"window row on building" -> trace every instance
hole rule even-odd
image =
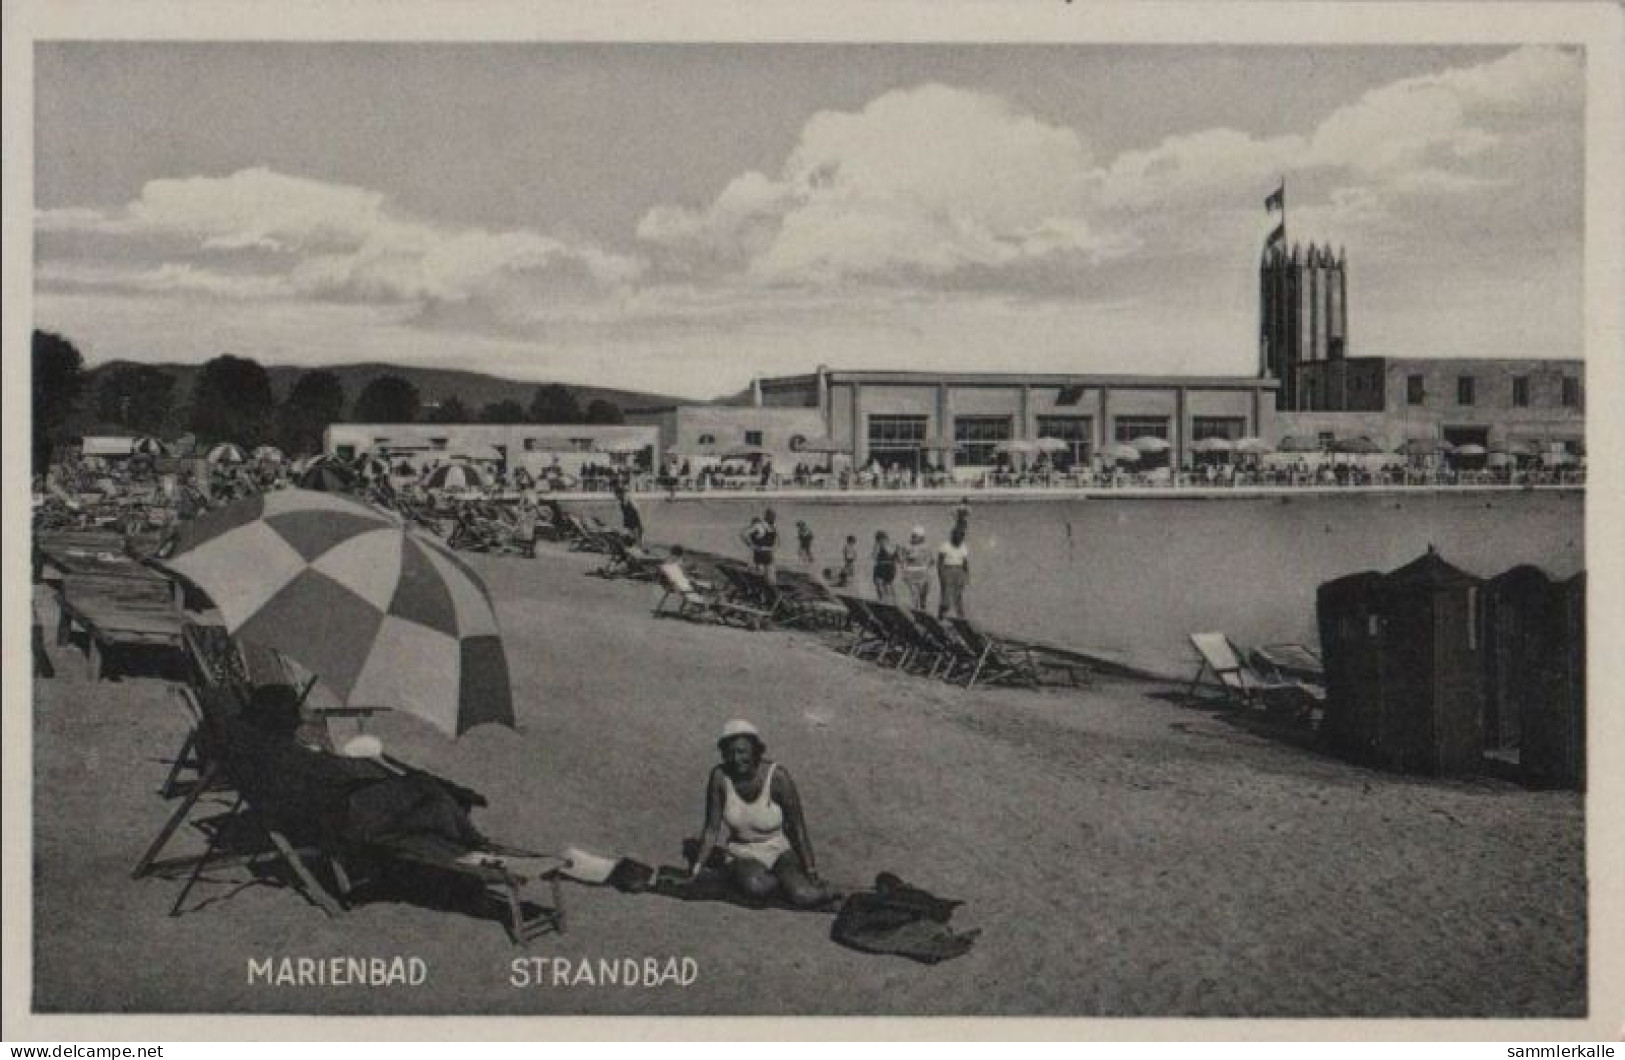
[[[1478,376],[1470,374],[1455,375],[1455,404],[1466,408],[1479,404]],[[1410,406],[1425,406],[1429,404],[1428,376],[1423,373],[1409,373],[1406,377],[1406,403]],[[1533,408],[1531,378],[1528,374],[1510,376],[1510,406],[1516,408]],[[1581,403],[1581,385],[1578,376],[1566,375],[1561,377],[1557,398],[1559,407],[1578,410]]]

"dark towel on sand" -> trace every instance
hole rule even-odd
[[[777,895],[755,900],[739,892],[723,871],[709,866],[692,879],[684,869],[669,867],[655,868],[625,857],[617,863],[607,882],[624,893],[651,893],[686,901],[719,901],[751,909],[780,909],[793,912],[838,912],[830,933],[833,942],[864,953],[900,955],[930,965],[968,953],[981,931],[956,932],[948,923],[960,901],[940,898],[887,872],[877,875],[874,889],[843,896],[832,893],[828,903],[815,907],[796,907]]]
[[[850,895],[841,908],[831,932],[832,939],[843,946],[869,953],[900,955],[924,963],[932,964],[962,955],[970,950],[980,930],[956,933],[948,922],[960,902],[938,898],[923,890],[909,885],[893,874],[883,873],[876,877],[875,890]]]

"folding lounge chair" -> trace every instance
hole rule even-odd
[[[132,877],[189,875],[170,912],[179,916],[189,893],[207,868],[251,864],[274,856],[281,861],[304,896],[329,916],[340,916],[355,888],[354,868],[364,867],[379,877],[400,866],[439,873],[476,884],[500,903],[509,937],[517,944],[547,932],[565,930],[557,871],[564,861],[501,846],[470,835],[465,843],[425,842],[421,836],[387,835],[376,839],[334,834],[332,814],[352,807],[349,801],[365,790],[381,792],[387,804],[394,793],[374,786],[410,777],[413,784],[431,784],[467,811],[486,802],[478,793],[393,760],[350,759],[278,743],[273,753],[241,715],[249,693],[246,661],[222,633],[209,634],[188,630],[187,643],[198,669],[198,681],[180,688],[199,720],[195,745],[201,776],[132,871]],[[203,854],[160,860],[160,855],[206,792],[236,792],[231,809],[206,829],[209,842]],[[551,904],[529,913],[519,891],[530,879],[546,880],[552,888]],[[220,850],[246,828],[264,838],[246,850]],[[312,866],[324,866],[334,883],[331,889],[319,880]],[[521,858],[531,876],[513,870]]]
[[[957,673],[973,669],[978,658],[957,634],[943,621],[925,611],[913,611],[912,618],[923,634],[935,644],[943,660],[943,668],[939,675],[945,679],[952,681]]]
[[[701,592],[678,563],[668,560],[658,566],[657,576],[664,591],[653,612],[657,616],[671,614],[692,619],[713,618],[724,624],[737,624],[753,630],[759,630],[768,624],[771,616],[763,610],[725,599],[718,594]],[[678,603],[675,611],[666,610],[667,603],[675,599]]]
[[[886,652],[890,645],[890,634],[888,629],[871,611],[866,601],[849,595],[837,594],[835,599],[846,609],[848,616],[847,630],[852,634],[847,653],[858,658],[871,654],[878,658]]]
[[[934,675],[942,663],[942,656],[937,646],[927,639],[904,610],[900,606],[878,602],[867,602],[869,610],[888,632],[890,646],[899,653],[895,668],[905,669],[919,662],[929,661],[929,673]]]
[[[105,676],[109,656],[128,648],[175,650],[181,646],[182,617],[170,582],[157,577],[133,577],[124,575],[65,574],[57,588],[58,620],[56,643],[60,646],[69,643],[74,626],[82,628],[87,638],[87,668],[92,681]]]
[[[847,620],[847,611],[833,596],[828,587],[800,571],[778,571],[780,591],[797,624],[810,628],[840,629],[844,627]]]
[[[781,592],[768,584],[766,578],[757,572],[734,561],[720,561],[715,564],[715,568],[722,577],[728,597],[734,601],[764,612],[771,618],[777,619],[786,608],[787,601]]]
[[[590,573],[605,578],[623,576],[639,580],[654,581],[658,576],[658,568],[668,558],[665,554],[652,552],[639,546],[629,545],[620,535],[610,535],[605,538],[607,548],[605,564]]]
[[[1075,662],[1055,658],[1033,647],[1002,640],[975,627],[968,620],[956,617],[948,620],[949,628],[956,633],[975,660],[965,683],[967,689],[979,682],[997,684],[1012,684],[1037,688],[1045,671],[1062,671],[1074,687],[1087,682],[1088,669]]]
[[[1316,699],[1314,691],[1304,683],[1279,674],[1262,672],[1247,663],[1231,641],[1221,632],[1192,633],[1189,638],[1200,657],[1200,664],[1185,694],[1192,698],[1204,674],[1211,672],[1227,699],[1241,706],[1260,706],[1272,708],[1290,705],[1301,710],[1313,705],[1307,701]]]

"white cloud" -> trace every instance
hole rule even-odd
[[[225,176],[150,181],[135,202],[112,212],[78,209],[41,211],[38,228],[46,234],[117,237],[158,247],[171,258],[150,269],[127,272],[132,288],[210,291],[224,295],[420,303],[473,301],[509,292],[517,296],[599,291],[632,281],[643,268],[639,261],[588,245],[574,245],[524,229],[498,231],[437,225],[390,210],[383,194],[360,188],[305,179],[255,167]],[[228,274],[185,260],[189,255],[233,258],[240,270]]]
[[[802,352],[828,363],[888,363],[914,356],[971,364],[1018,333],[1034,367],[1068,367],[1076,357],[1118,356],[1147,365],[1167,347],[1251,348],[1254,256],[1268,224],[1261,198],[1286,173],[1293,235],[1348,244],[1366,315],[1409,320],[1441,303],[1426,285],[1451,283],[1436,247],[1512,277],[1540,252],[1539,269],[1577,272],[1579,219],[1582,74],[1578,52],[1526,47],[1485,63],[1395,82],[1368,92],[1300,133],[1218,127],[1181,132],[1099,159],[1082,133],[992,95],[934,83],[887,93],[854,110],[814,114],[777,165],[736,174],[708,201],[659,205],[642,215],[629,253],[519,227],[495,230],[410,216],[377,191],[257,169],[148,183],[133,202],[114,210],[74,208],[39,212],[41,290],[72,295],[168,295],[191,306],[215,301],[228,316],[250,301],[268,304],[265,313],[370,309],[386,317],[391,342],[414,328],[424,341],[507,341],[597,358],[593,350],[724,347]],[[1502,320],[1498,307],[1480,307],[1479,320]]]
[[[1584,95],[1579,55],[1550,47],[1524,47],[1488,63],[1405,79],[1370,91],[1358,101],[1334,112],[1317,128],[1310,142],[1306,161],[1312,165],[1347,167],[1357,173],[1381,177],[1401,176],[1428,165],[1430,159],[1441,153],[1467,160],[1494,148],[1500,137],[1483,125],[1536,121],[1555,113],[1576,111]]]
[[[1534,150],[1541,127],[1555,116],[1576,117],[1583,94],[1579,55],[1550,47],[1525,47],[1486,63],[1393,82],[1335,111],[1309,133],[1263,137],[1228,127],[1177,134],[1097,164],[1079,132],[1017,110],[998,97],[934,84],[883,95],[856,112],[821,112],[808,121],[776,177],[752,171],[736,178],[706,207],[662,206],[648,212],[637,230],[663,268],[699,275],[731,272],[760,284],[895,283],[925,287],[992,286],[1073,288],[1095,268],[1133,254],[1225,254],[1262,234],[1261,197],[1283,173],[1290,176],[1295,217],[1333,223],[1319,238],[1354,240],[1379,228],[1422,227],[1442,211],[1466,211],[1482,224],[1509,167]]]
[[[935,84],[883,94],[856,113],[822,111],[807,122],[777,177],[749,172],[730,182],[710,205],[702,208],[660,207],[645,215],[638,236],[696,271],[732,265],[764,285],[948,278],[959,272],[1020,265],[1045,256],[1074,255],[1094,261],[1123,252],[1124,237],[1094,228],[1085,211],[1096,180],[1087,148],[1076,132],[1017,111],[996,97]]]

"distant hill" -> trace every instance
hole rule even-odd
[[[424,404],[437,403],[455,395],[476,415],[487,404],[511,399],[528,407],[537,387],[546,381],[519,381],[472,371],[414,367],[373,362],[356,364],[315,366],[265,365],[276,399],[281,402],[298,377],[307,371],[322,369],[335,373],[344,386],[348,411],[367,384],[375,377],[391,373],[405,378],[417,388]],[[593,400],[608,400],[624,410],[641,407],[680,404],[704,404],[690,399],[654,393],[566,384],[583,410]],[[200,365],[185,364],[155,364],[176,378],[175,397],[178,404],[189,400]],[[98,375],[130,362],[116,360],[94,366],[86,371],[90,378],[86,393],[93,393]]]

